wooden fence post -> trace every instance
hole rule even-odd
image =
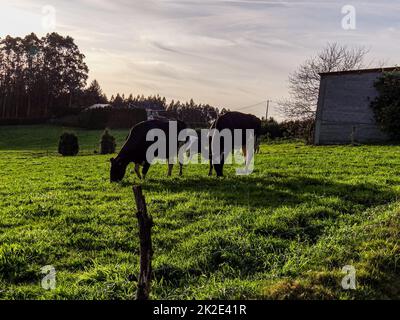
[[[147,210],[145,199],[143,195],[141,186],[133,186],[133,190],[137,207],[137,211],[136,215],[138,220],[139,229],[140,247],[140,271],[136,295],[136,300],[148,300],[150,292],[151,286],[151,281],[152,269],[151,265],[153,253],[151,237],[151,230],[153,225],[153,221],[152,217],[148,215]]]

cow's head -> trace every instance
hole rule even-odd
[[[113,182],[120,182],[124,177],[126,170],[127,165],[120,159],[116,159],[112,158],[110,160],[111,164],[110,175],[110,181]]]

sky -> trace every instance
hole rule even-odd
[[[86,57],[86,62],[90,70],[90,80],[97,79],[108,97],[116,93],[153,95],[160,94],[168,99],[187,101],[192,98],[197,102],[242,111],[260,116],[265,115],[267,99],[271,100],[269,115],[281,118],[276,102],[288,97],[288,75],[306,59],[315,54],[330,41],[351,46],[364,46],[370,49],[368,60],[373,65],[394,66],[400,64],[400,18],[400,0],[314,1],[214,0],[15,0],[0,0],[0,38],[7,35],[22,36],[34,32],[40,36],[52,31],[72,36]],[[355,9],[355,29],[342,28],[342,20],[349,12],[342,12],[343,7],[349,5]]]

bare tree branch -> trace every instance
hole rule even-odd
[[[320,73],[351,70],[358,69],[365,67],[364,60],[369,51],[366,47],[358,47],[350,48],[344,45],[340,45],[336,43],[328,43],[326,47],[315,56],[308,59],[294,72],[289,75],[289,87],[290,99],[285,100],[278,103],[283,114],[289,118],[302,119],[306,119],[314,117],[318,100],[320,80]]]

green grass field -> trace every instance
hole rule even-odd
[[[149,211],[154,216],[153,241],[154,250],[152,299],[339,299],[400,298],[399,240],[400,218],[400,146],[338,146],[316,147],[297,142],[262,144],[261,154],[257,155],[254,174],[247,176],[235,176],[233,167],[227,167],[225,178],[207,177],[208,165],[192,165],[184,167],[184,177],[178,177],[176,167],[172,178],[166,177],[166,165],[151,166],[147,181],[142,183]],[[80,139],[81,153],[76,157],[61,157],[56,153],[58,138],[63,129],[49,126],[27,126],[23,127],[0,127],[0,299],[133,299],[136,291],[135,277],[138,273],[138,231],[131,185],[141,183],[130,170],[121,184],[109,183],[109,156],[95,155],[101,131],[74,130]],[[39,270],[46,265],[53,265],[57,273],[55,290],[43,290],[40,284],[43,276]],[[341,285],[344,265],[352,265],[356,268],[357,290],[344,290]],[[129,131],[112,131],[120,147]]]

